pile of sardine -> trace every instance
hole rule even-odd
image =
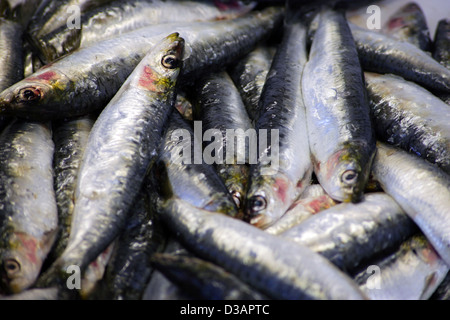
[[[0,294],[2,299],[78,299],[165,300],[190,299],[239,300],[262,299],[450,299],[450,20],[441,20],[432,38],[421,8],[413,2],[401,7],[379,31],[352,24],[348,15],[351,5],[367,5],[367,1],[278,1],[114,0],[21,0],[0,2]]]

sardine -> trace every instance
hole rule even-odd
[[[153,268],[151,264],[151,258],[154,253],[162,251],[166,243],[167,235],[156,213],[151,205],[147,192],[143,188],[129,213],[129,217],[125,228],[118,239],[112,258],[107,268],[105,276],[98,290],[92,294],[98,299],[127,300],[138,300],[142,299],[146,287],[153,272]]]
[[[371,113],[376,134],[378,139],[413,153],[436,165],[450,175],[450,107],[438,98],[422,87],[412,82],[407,81],[400,77],[392,75],[382,75],[371,73],[365,73],[366,84],[370,99]]]
[[[395,74],[402,77],[407,80],[415,82],[431,90],[441,91],[446,93],[450,92],[450,69],[446,68],[434,59],[428,54],[414,45],[407,42],[397,40],[381,33],[369,30],[350,24],[352,32],[358,51],[361,64],[365,71],[374,72],[382,74],[389,73]]]
[[[439,21],[436,30],[433,45],[433,58],[443,65],[448,69],[450,69],[450,19],[444,19]],[[437,93],[438,97],[440,98],[450,106],[450,93],[446,93]]]
[[[382,29],[383,33],[392,37],[398,40],[408,42],[420,48],[421,50],[431,52],[432,41],[426,18],[422,9],[416,2],[409,2],[401,7],[395,12],[390,17]]]
[[[4,90],[23,79],[24,75],[23,48],[22,44],[23,28],[17,23],[4,18],[0,18],[0,75],[0,92]],[[0,114],[0,133],[11,121],[10,117],[2,116]]]
[[[260,44],[256,49],[240,60],[235,66],[231,66],[228,71],[240,93],[247,110],[249,116],[252,121],[256,120],[259,102],[273,58],[269,47]]]
[[[93,116],[75,119],[68,121],[62,121],[53,125],[53,138],[55,145],[55,150],[53,163],[54,171],[54,186],[58,211],[58,221],[59,227],[57,239],[48,260],[53,261],[62,254],[66,246],[70,234],[75,198],[76,183],[82,159],[87,141],[95,121]]]
[[[262,11],[251,13],[243,17],[226,21],[163,25],[157,25],[131,32],[117,38],[103,41],[92,46],[78,50],[43,68],[29,77],[17,83],[0,94],[0,115],[7,113],[27,118],[50,119],[67,118],[94,113],[104,107],[119,89],[136,66],[154,45],[171,31],[180,32],[187,43],[187,47],[182,74],[183,82],[189,81],[208,71],[222,68],[249,52],[275,29],[281,21],[284,11],[278,8],[269,8]]]
[[[433,58],[435,59],[449,69],[450,69],[450,19],[444,19],[439,21],[436,30],[434,38],[433,49]]]
[[[77,13],[81,14],[91,9],[111,1],[113,0],[61,0],[57,1],[49,0],[43,0],[37,8],[29,24],[27,31],[31,39],[38,39],[43,36],[64,25],[67,25],[69,22],[74,23],[76,20],[76,15]]]
[[[176,283],[193,297],[203,300],[264,300],[268,298],[252,288],[235,276],[214,264],[195,257],[189,256],[162,254],[155,254],[152,258],[152,265],[170,279]]]
[[[375,151],[375,140],[371,124],[369,104],[364,83],[363,75],[353,38],[344,15],[340,12],[325,10],[320,13],[320,20],[312,45],[309,60],[305,68],[303,80],[303,89],[312,159],[314,164],[315,173],[320,183],[331,197],[337,201],[352,202],[360,201],[367,183]]]
[[[143,183],[145,175],[154,161],[161,140],[163,128],[173,108],[176,94],[175,88],[182,63],[184,40],[176,33],[168,36],[158,43],[139,64],[98,118],[89,136],[78,175],[74,209],[69,239],[65,250],[42,279],[42,283],[51,283],[67,276],[64,272],[68,266],[77,265],[83,273],[88,265],[104,251],[119,234],[124,227],[127,215]]]
[[[285,24],[283,40],[278,47],[262,93],[255,128],[259,138],[258,163],[251,165],[250,181],[245,206],[245,219],[252,224],[264,229],[276,222],[288,209],[310,183],[313,171],[309,150],[309,143],[306,125],[305,107],[303,101],[301,83],[304,67],[307,61],[306,42],[307,27],[294,18]],[[261,141],[264,137],[263,133],[267,134],[267,141]]]
[[[383,193],[366,194],[362,202],[357,204],[347,203],[340,204],[325,210],[280,234],[280,236],[306,246],[325,257],[342,270],[353,270],[361,263],[386,250],[397,246],[417,231],[415,224],[405,213],[390,196]]]
[[[379,181],[385,192],[392,196],[395,200],[417,225],[421,230],[442,258],[450,265],[450,176],[444,173],[441,169],[414,155],[408,153],[398,148],[379,142],[377,144],[377,155],[374,162],[373,173],[375,178]]]
[[[146,288],[142,299],[145,300],[157,301],[164,300],[191,300],[194,298],[185,291],[165,277],[162,273],[155,269],[152,274],[151,278]],[[177,255],[190,255],[191,253],[185,249],[183,245],[172,236],[168,240],[167,245],[163,252],[164,254]]]
[[[366,269],[360,272],[355,276],[355,280],[371,300],[428,300],[433,293],[444,279],[449,269],[445,262],[441,259],[434,249],[423,235],[416,235],[402,244],[394,253],[388,256],[372,262]]]
[[[257,147],[256,134],[239,92],[227,72],[220,72],[203,77],[197,82],[194,97],[194,118],[200,122],[206,139],[204,153],[208,158],[207,164],[213,165],[232,196],[239,210],[243,209],[248,184],[250,153],[253,152],[256,159],[257,151],[252,149],[251,142]],[[207,135],[215,130],[212,136]],[[250,142],[245,142],[247,136]]]
[[[348,276],[340,271],[324,258],[303,246],[267,233],[242,221],[220,214],[198,209],[183,200],[172,198],[162,204],[162,217],[168,227],[174,232],[187,248],[200,257],[220,266],[271,299],[364,299],[365,297]]]
[[[97,42],[119,36],[122,34],[152,25],[179,22],[183,23],[213,20],[230,19],[243,15],[253,9],[256,4],[252,3],[245,5],[239,3],[236,7],[224,6],[223,10],[219,9],[215,3],[203,1],[172,1],[150,0],[130,0],[126,1],[114,1],[93,9],[82,15],[80,23],[80,28],[76,29],[69,28],[65,25],[44,36],[39,39],[39,47],[43,60],[48,63],[80,47],[87,47]]]
[[[202,155],[202,139],[197,136],[203,132],[196,133],[192,128],[189,123],[182,119],[178,112],[173,112],[163,139],[154,168],[154,174],[155,178],[148,181],[154,183],[146,188],[152,193],[151,198],[155,199],[166,194],[173,194],[182,199],[199,208],[216,212],[220,212],[238,218],[240,215],[236,205],[231,195],[219,175],[214,168],[203,161],[203,157],[196,159],[195,153]],[[155,181],[159,185],[154,185]]]
[[[46,124],[26,122],[18,120],[8,126],[0,137],[0,291],[10,294],[20,293],[33,285],[42,269],[43,263],[53,244],[58,226],[58,219],[55,195],[53,188],[53,174],[52,163],[54,148],[50,127]]]

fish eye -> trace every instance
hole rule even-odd
[[[5,261],[4,260],[3,267],[8,277],[12,277],[22,270],[19,262],[17,260],[13,259],[9,259]]]
[[[267,200],[262,196],[255,196],[250,199],[250,208],[251,212],[256,213],[257,213],[266,209],[267,207]]]
[[[30,88],[25,88],[21,90],[20,89],[19,96],[20,100],[25,102],[39,100],[41,97],[41,92],[39,89],[32,87],[28,87]]]
[[[348,170],[344,172],[342,176],[342,182],[345,184],[350,185],[354,184],[357,180],[358,178],[358,174],[356,171],[352,170]]]
[[[179,66],[179,62],[178,58],[174,55],[172,54],[171,54],[164,56],[162,59],[162,65],[166,68],[170,69],[174,69],[178,67]]]

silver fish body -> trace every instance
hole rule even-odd
[[[447,265],[439,256],[434,249],[423,235],[416,235],[404,242],[393,254],[375,261],[372,261],[370,266],[356,275],[355,279],[363,290],[371,300],[428,300],[436,289],[443,281],[449,269]]]
[[[444,19],[439,21],[436,30],[434,38],[433,49],[433,58],[449,69],[450,69],[450,19]]]
[[[55,245],[50,255],[53,261],[62,254],[67,244],[69,238],[75,199],[76,182],[82,159],[89,135],[95,122],[94,117],[84,117],[82,118],[54,123],[53,130],[53,138],[55,145],[55,150],[53,163],[54,167],[54,185],[58,210],[58,220],[59,226],[58,235]]]
[[[214,140],[211,136],[209,141],[205,142],[204,156],[207,155],[209,159],[224,182],[239,209],[243,207],[246,196],[247,186],[249,174],[249,166],[250,152],[257,153],[253,150],[250,150],[250,144],[256,145],[256,139],[252,141],[249,135],[249,143],[244,143],[248,133],[254,133],[254,129],[239,92],[227,72],[220,72],[202,78],[196,83],[195,104],[195,119],[201,121],[204,136],[205,134],[214,132]],[[220,136],[215,136],[220,133]]]
[[[0,94],[0,114],[7,113],[27,118],[49,119],[66,118],[90,114],[102,110],[119,89],[140,61],[157,42],[172,31],[181,33],[186,41],[187,47],[182,75],[183,82],[191,80],[210,70],[224,67],[252,50],[254,46],[276,28],[283,16],[283,10],[276,8],[269,8],[263,11],[251,13],[243,17],[227,21],[160,25],[152,26],[128,33],[116,38],[100,42],[93,46],[82,48],[44,67],[24,80],[17,83]]]
[[[147,189],[152,193],[152,199],[174,195],[182,199],[199,208],[216,212],[220,212],[237,218],[239,215],[237,207],[230,193],[214,167],[204,162],[201,156],[198,160],[198,155],[203,156],[202,143],[202,139],[197,136],[203,134],[202,130],[195,132],[189,123],[184,120],[179,113],[173,111],[163,138],[163,139],[154,168],[154,179],[149,181]]]
[[[55,196],[53,188],[53,172],[52,163],[54,148],[50,127],[46,124],[32,123],[16,120],[7,127],[0,137],[0,264],[0,290],[9,293],[19,293],[33,285],[53,244],[58,226],[58,220]]]
[[[379,142],[377,144],[377,155],[374,162],[373,175],[380,183],[385,192],[392,196],[395,200],[417,225],[421,230],[442,258],[450,266],[450,176],[444,173],[441,169],[414,155],[408,153],[398,148]]]
[[[437,165],[450,175],[450,109],[448,105],[422,87],[412,82],[407,81],[400,77],[392,75],[382,75],[371,73],[365,73],[366,84],[370,99],[371,113],[376,134],[378,139],[413,153]]]
[[[395,247],[418,230],[412,221],[390,196],[383,193],[366,194],[364,200],[358,204],[346,203],[340,204],[325,210],[280,234],[283,238],[291,240],[306,246],[315,252],[319,253],[328,259],[341,269],[346,270],[354,270],[362,262],[388,249]]]
[[[235,276],[214,264],[195,257],[189,256],[162,254],[155,254],[152,258],[152,265],[170,279],[177,284],[192,296],[204,300],[264,300],[268,299]]]
[[[244,222],[224,215],[198,209],[181,200],[175,198],[167,200],[162,206],[162,217],[169,228],[176,233],[186,247],[201,258],[213,262],[239,278],[270,298],[278,299],[364,299],[364,296],[346,274],[342,273],[324,258],[305,247],[269,234]]]
[[[254,4],[244,5],[240,3],[237,7],[220,9],[213,3],[208,2],[190,1],[133,0],[127,1],[114,1],[85,12],[81,18],[79,29],[70,29],[64,25],[39,39],[39,47],[43,59],[48,63],[80,47],[87,47],[97,42],[119,36],[125,33],[152,25],[179,22],[183,23],[236,18],[248,12],[253,8]]]
[[[259,102],[273,58],[273,56],[267,46],[260,45],[253,51],[239,61],[235,66],[231,66],[228,71],[240,93],[250,118],[252,121],[256,120],[257,114],[258,114]]]
[[[320,183],[331,197],[337,201],[354,202],[360,201],[369,176],[375,150],[375,140],[371,124],[369,104],[364,84],[363,76],[354,41],[346,20],[343,14],[329,10],[320,12],[320,20],[318,28],[315,33],[309,60],[305,68],[302,87],[305,102],[311,153],[316,175]]]
[[[250,178],[245,207],[245,219],[252,224],[264,229],[276,222],[288,209],[296,199],[311,182],[313,170],[309,151],[309,143],[306,126],[305,106],[303,100],[301,81],[307,59],[306,44],[306,27],[302,22],[295,21],[285,24],[283,39],[278,47],[261,95],[258,115],[256,116],[255,127],[259,138],[258,163],[250,165]]]
[[[184,48],[184,40],[177,34],[171,34],[162,40],[146,55],[98,118],[89,136],[78,175],[71,229],[66,249],[47,272],[42,282],[61,281],[61,274],[69,265],[77,265],[83,273],[87,266],[103,252],[119,234],[124,227],[127,215],[143,183],[145,175],[154,161],[161,140],[163,128],[174,105],[176,93],[175,89],[181,66],[181,59]]]
[[[431,90],[441,91],[446,93],[450,92],[450,70],[446,68],[426,53],[414,45],[403,41],[399,41],[381,33],[369,30],[350,24],[351,30],[356,43],[362,67],[367,71],[379,73],[391,73],[402,77],[407,80],[415,82]]]

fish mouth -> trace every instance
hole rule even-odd
[[[249,223],[253,226],[260,229],[265,229],[271,225],[272,224],[270,220],[266,215],[262,214],[258,214],[249,219],[248,222]]]

